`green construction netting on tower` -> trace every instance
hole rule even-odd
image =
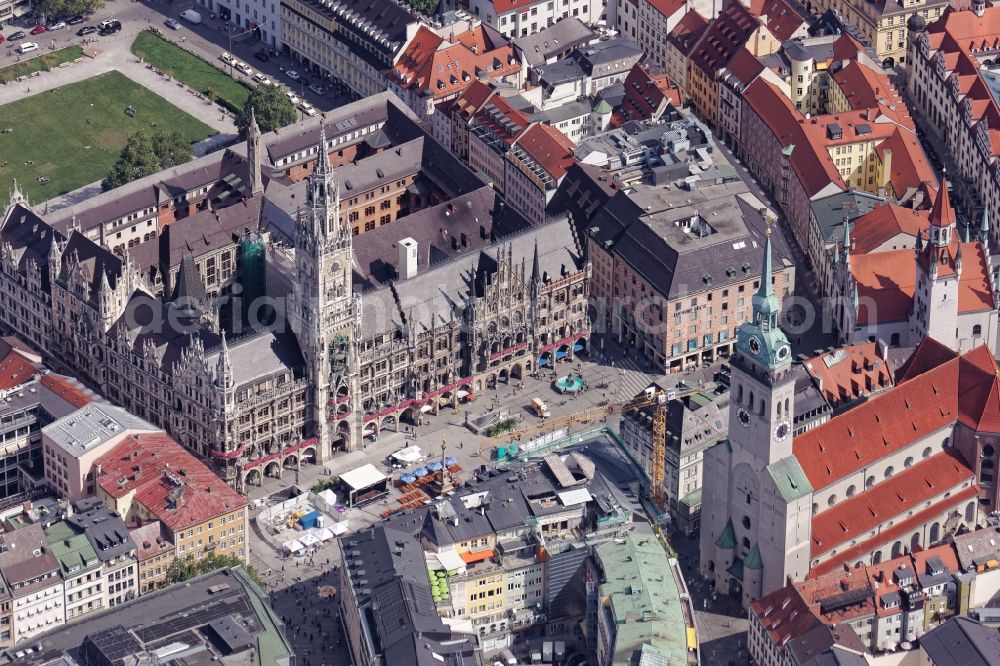
[[[242,272],[241,281],[243,289],[242,296],[242,316],[244,322],[248,322],[249,309],[256,300],[265,294],[265,276],[266,270],[265,245],[259,233],[251,232],[245,235],[241,244],[241,260]]]

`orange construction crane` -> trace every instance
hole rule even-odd
[[[653,418],[653,465],[650,480],[650,498],[662,508],[665,502],[664,488],[665,470],[666,409],[667,395],[662,389],[658,390],[647,389],[644,394],[622,405],[622,412],[635,411],[649,407],[655,407]]]

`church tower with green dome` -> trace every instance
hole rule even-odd
[[[785,334],[779,327],[780,303],[772,284],[772,250],[771,231],[768,227],[759,287],[752,299],[752,320],[742,325],[737,331],[736,352],[732,360],[733,372],[729,436],[734,445],[739,445],[751,453],[761,468],[791,454],[791,437],[794,389],[794,380],[791,374],[791,349]]]
[[[799,580],[808,571],[812,489],[792,453],[795,384],[789,342],[778,325],[781,304],[772,286],[772,241],[769,227],[764,249],[759,287],[752,300],[752,319],[738,328],[735,352],[731,359],[732,370],[728,440],[707,450],[704,459],[700,549],[702,575],[715,582],[717,591],[740,599],[744,605],[782,586],[788,574]]]

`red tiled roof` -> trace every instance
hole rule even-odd
[[[808,195],[812,196],[832,182],[842,189],[847,189],[839,172],[826,150],[819,144],[813,144],[809,139],[800,120],[800,116],[786,96],[770,82],[762,78],[757,78],[742,95],[751,109],[771,130],[780,145],[791,149],[790,161],[795,172]]]
[[[12,389],[23,384],[34,376],[38,370],[34,364],[27,358],[20,353],[10,348],[8,352],[0,361],[0,390],[7,390]]]
[[[529,119],[523,113],[512,106],[502,96],[494,95],[481,107],[475,115],[476,121],[487,127],[508,145],[512,145],[516,140],[531,124]],[[509,129],[502,124],[503,119],[508,120],[514,125]]]
[[[790,584],[750,603],[750,611],[758,618],[771,642],[776,646],[783,647],[787,641],[802,635],[821,623],[799,591],[808,585],[801,583],[796,585]]]
[[[101,471],[97,481],[102,490],[112,497],[121,498],[132,491],[135,499],[174,533],[246,506],[247,500],[229,486],[165,432],[131,435],[98,460]],[[178,487],[170,477],[179,481],[183,490],[176,504],[170,503],[168,496]]]
[[[844,95],[850,108],[855,110],[875,108],[896,122],[913,130],[914,124],[907,107],[888,78],[883,72],[877,71],[856,60],[851,60],[847,65],[836,72],[832,77]]]
[[[844,61],[845,60],[856,60],[859,54],[863,52],[864,48],[863,44],[853,37],[846,33],[844,33],[833,43],[833,55],[836,60]]]
[[[943,227],[954,227],[956,220],[956,216],[954,210],[951,205],[948,191],[947,182],[944,187],[940,187],[931,212],[929,221],[932,226]]]
[[[954,361],[941,365],[890,390],[876,395],[848,412],[796,437],[793,442],[793,452],[814,489],[819,490],[926,436],[955,422],[958,417],[957,410],[958,362]]]
[[[505,13],[515,11],[526,12],[534,5],[540,4],[539,0],[493,0],[493,4],[495,11],[498,16]]]
[[[897,385],[908,380],[921,375],[926,372],[958,357],[956,352],[931,337],[924,337],[913,352],[900,368],[897,373],[896,380]]]
[[[463,91],[459,97],[454,100],[452,107],[464,121],[469,122],[471,119],[495,93],[494,89],[488,84],[479,80],[475,80]]]
[[[943,452],[921,461],[909,468],[901,470],[892,478],[879,482],[852,498],[842,500],[834,506],[814,516],[812,520],[811,557],[817,557],[868,532],[877,526],[895,518],[933,498],[941,495],[966,481],[975,483],[975,472],[967,467],[960,459],[947,452]]]
[[[759,26],[759,22],[741,2],[730,2],[722,10],[718,16],[709,26],[704,36],[697,44],[690,56],[692,66],[696,67],[712,80],[714,80],[717,70],[727,65],[736,52],[744,46],[748,39]]]
[[[898,235],[906,235],[915,238],[920,229],[926,227],[928,220],[928,211],[907,208],[893,204],[886,204],[875,208],[855,221],[851,233],[851,254],[868,254]]]
[[[678,23],[666,38],[668,43],[672,44],[683,56],[689,56],[695,47],[704,35],[709,25],[708,21],[694,9],[690,9]]]
[[[809,374],[818,380],[826,400],[835,407],[842,403],[848,403],[858,398],[892,387],[893,381],[891,372],[885,359],[878,355],[879,346],[874,341],[844,346],[846,347],[824,353],[803,361],[803,365]]]
[[[796,437],[793,442],[793,453],[805,472],[814,489],[818,490],[910,445],[914,442],[960,420],[975,428],[981,422],[1000,429],[1000,390],[995,363],[986,347],[977,348],[959,357],[935,341],[924,341],[901,369],[894,388],[873,396],[850,411]]]
[[[763,20],[768,30],[777,40],[782,42],[790,39],[800,27],[808,23],[787,0],[751,0],[750,7],[751,13]]]
[[[880,160],[884,161],[884,149],[891,150],[891,166],[889,176],[889,181],[893,191],[898,199],[903,199],[909,190],[917,191],[925,182],[936,188],[938,184],[937,178],[916,135],[907,129],[901,127],[876,147],[876,153]]]
[[[851,272],[861,300],[858,315],[858,323],[862,325],[903,321],[907,319],[912,308],[916,277],[913,251],[906,249],[851,256]],[[988,268],[980,244],[975,242],[960,243],[954,234],[952,245],[942,250],[942,258],[947,253],[947,264],[940,264],[938,270],[941,275],[951,274],[953,270],[951,260],[960,246],[963,258],[963,267],[959,284],[958,313],[976,312],[992,309],[993,305]],[[925,254],[917,259],[926,265],[929,259]]]
[[[160,521],[152,521],[131,529],[129,533],[136,545],[138,558],[140,562],[144,561],[173,550],[174,546],[162,532]]]
[[[557,182],[561,180],[567,170],[574,162],[573,143],[559,130],[553,126],[540,123],[536,123],[518,137],[515,144],[520,147]]]
[[[49,373],[42,376],[40,381],[43,386],[54,393],[67,402],[77,408],[81,408],[92,402],[93,396],[87,391],[76,383],[76,381],[58,374]]]
[[[448,97],[466,88],[479,78],[480,73],[486,72],[489,78],[503,78],[520,71],[520,61],[515,58],[513,48],[507,44],[494,47],[482,24],[476,28],[456,36],[451,43],[422,25],[398,59],[393,71],[393,79],[401,87],[419,93],[429,93],[435,98]]]
[[[649,65],[637,62],[632,68],[624,81],[625,97],[612,116],[611,124],[618,127],[631,120],[637,121],[658,118],[665,110],[667,103],[679,109],[682,104],[681,90],[674,86],[665,74],[650,71]]]
[[[765,69],[764,65],[745,48],[741,48],[730,61],[727,67],[727,71],[733,75],[745,86],[751,82]]]
[[[978,485],[974,485],[962,490],[928,508],[916,513],[911,517],[882,530],[874,537],[846,550],[810,569],[808,578],[822,577],[842,569],[845,563],[850,566],[859,559],[864,559],[874,550],[882,547],[888,542],[907,537],[922,526],[944,513],[950,508],[954,508],[962,513],[966,502],[977,497],[979,493]]]
[[[685,0],[647,0],[649,5],[663,16],[668,19],[684,8],[686,4]]]

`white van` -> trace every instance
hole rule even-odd
[[[181,18],[193,24],[200,24],[202,21],[201,14],[194,10],[190,9],[184,11],[180,13]]]
[[[29,42],[24,42],[19,45],[18,50],[20,54],[24,54],[33,51],[38,50],[39,47],[37,43]]]

